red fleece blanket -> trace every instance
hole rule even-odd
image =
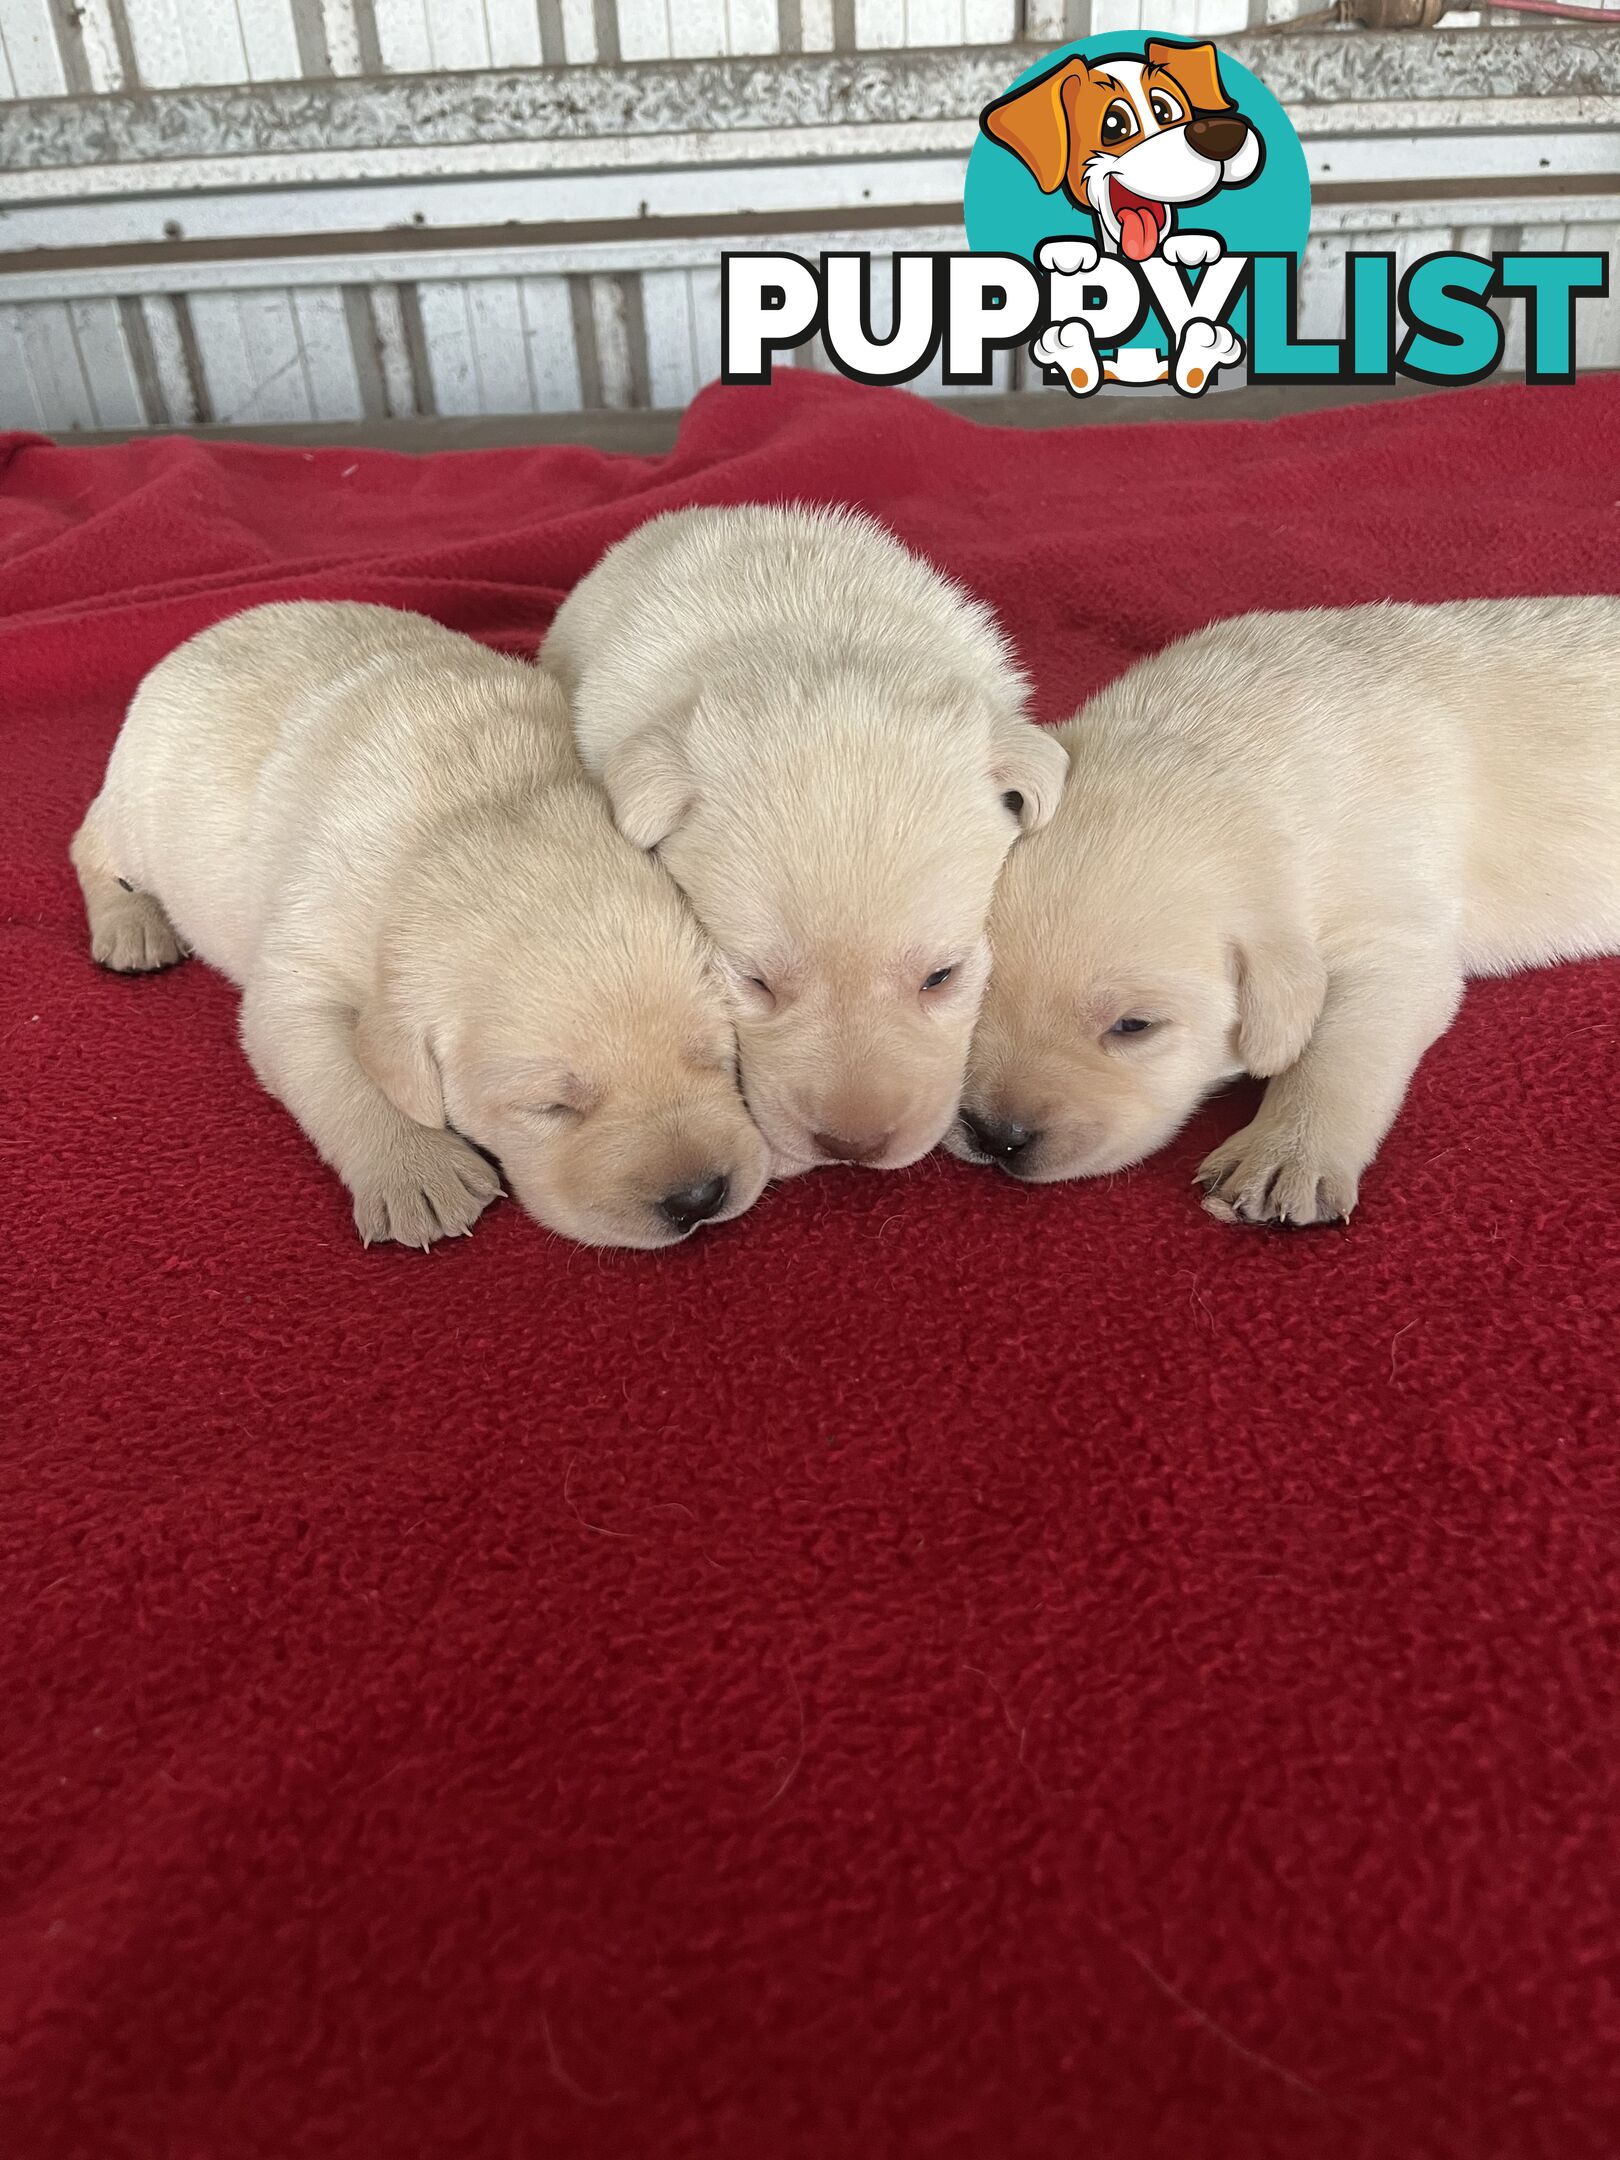
[[[138,674],[185,635],[248,603],[301,594],[390,601],[524,650],[607,545],[659,508],[765,498],[861,503],[1003,610],[1054,719],[1133,657],[1216,616],[1264,605],[1620,589],[1620,380],[1476,391],[1268,423],[985,431],[902,395],[793,374],[773,390],[706,392],[666,459],[545,448],[422,458],[152,441],[111,450],[0,444],[0,698],[4,705],[4,1505],[0,1512],[0,2149],[27,2160],[302,2160],[306,2154],[592,2160],[1507,2160],[1613,2154],[1620,2132],[1617,1426],[1620,961],[1478,985],[1424,1066],[1348,1231],[1291,1237],[1222,1228],[1199,1211],[1189,1173],[1245,1109],[1231,1097],[1128,1176],[1036,1191],[938,1156],[899,1176],[828,1170],[772,1192],[745,1221],[659,1257],[568,1249],[504,1204],[453,1250],[360,1249],[344,1196],[238,1052],[232,991],[198,964],[146,981],[95,972],[65,851]]]

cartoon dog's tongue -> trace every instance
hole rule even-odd
[[[1121,247],[1124,254],[1133,261],[1146,261],[1153,253],[1166,220],[1165,206],[1135,194],[1116,178],[1111,182],[1113,207],[1121,229]]]

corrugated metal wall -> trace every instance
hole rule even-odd
[[[1607,29],[1471,29],[1376,38],[1355,31],[1265,35],[1309,0],[235,0],[0,0],[0,424],[57,428],[285,422],[682,404],[716,369],[720,246],[817,245],[840,233],[871,249],[960,244],[960,180],[978,109],[1038,49],[1086,31],[1154,27],[1222,37],[1282,95],[1305,139],[1319,207],[1302,289],[1311,333],[1335,330],[1343,248],[1620,245],[1620,37]],[[1620,365],[1620,307],[1583,311],[1583,364]]]

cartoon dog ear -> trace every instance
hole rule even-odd
[[[1022,833],[1034,832],[1049,823],[1058,805],[1069,770],[1069,753],[1055,734],[1022,719],[1005,719],[998,724],[992,751],[992,782],[1017,817]]]
[[[385,987],[359,1015],[356,1027],[356,1052],[364,1072],[403,1114],[420,1125],[441,1129],[446,1122],[441,1075],[425,1034],[403,1018]]]
[[[1062,185],[1068,167],[1070,143],[1068,114],[1063,87],[1070,78],[1086,72],[1084,64],[1069,59],[1021,90],[1015,90],[983,109],[980,124],[987,136],[1012,151],[1034,176],[1043,193],[1052,194]]]
[[[601,778],[619,831],[636,846],[649,850],[659,845],[680,824],[691,805],[693,789],[684,749],[673,728],[655,724],[622,742],[606,759]]]
[[[1233,100],[1226,93],[1219,74],[1218,55],[1213,44],[1206,42],[1189,45],[1170,44],[1151,39],[1146,45],[1146,61],[1149,68],[1163,68],[1185,89],[1196,112],[1205,113],[1234,110]]]
[[[1301,1054],[1320,1015],[1326,995],[1328,973],[1313,941],[1302,934],[1285,932],[1272,937],[1262,936],[1242,944],[1237,953],[1238,1048],[1247,1073],[1266,1079],[1289,1068]]]

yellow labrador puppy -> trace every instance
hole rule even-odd
[[[706,945],[667,876],[615,832],[606,804],[576,762],[562,692],[539,672],[413,615],[373,606],[311,603],[257,607],[193,638],[150,672],[135,695],[101,789],[72,845],[97,961],[119,972],[146,972],[195,951],[242,987],[241,1035],[250,1062],[350,1190],[361,1236],[419,1246],[467,1230],[501,1187],[480,1147],[497,1156],[520,1203],[550,1228],[588,1243],[654,1248],[747,1208],[762,1190],[768,1158],[734,1082],[734,1036]]]
[[[992,615],[861,515],[758,507],[677,512],[652,521],[611,551],[559,611],[543,656],[570,690],[583,759],[606,786],[622,833],[660,856],[719,948],[735,1001],[745,1094],[783,1176],[834,1160],[898,1168],[931,1150],[951,1123],[988,963],[985,924],[998,869],[1016,837],[1052,817],[1068,761],[1059,743],[1023,718],[1024,684]]]
[[[1465,977],[1620,949],[1620,599],[1548,599],[1253,615],[1217,625],[1130,669],[1063,730],[1073,773],[1056,822],[1008,863],[992,916],[995,970],[976,1034],[954,1151],[1035,1181],[1098,1174],[1132,1163],[1167,1142],[1208,1091],[1242,1071],[1270,1080],[1256,1118],[1201,1165],[1207,1209],[1224,1220],[1313,1224],[1346,1217],[1424,1051],[1452,1020]]]

